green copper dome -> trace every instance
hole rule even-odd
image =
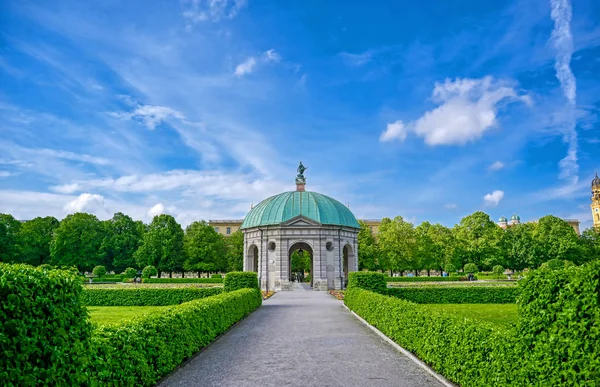
[[[273,196],[264,200],[254,207],[246,216],[240,228],[242,229],[270,225],[277,225],[299,216],[308,218],[325,225],[330,225],[345,226],[355,228],[361,228],[351,211],[341,203],[330,197],[314,192],[310,192],[292,191]]]

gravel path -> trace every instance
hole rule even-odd
[[[295,291],[280,292],[263,302],[263,306],[162,382],[160,387],[181,386],[232,386],[236,387],[251,386],[303,386],[401,386],[414,387],[443,385],[393,348],[355,318],[335,299],[326,292],[318,292],[300,288]]]

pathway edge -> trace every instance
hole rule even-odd
[[[398,351],[407,357],[416,364],[423,369],[446,387],[455,387],[458,386],[454,384],[435,371],[429,366],[409,351],[405,349],[388,337],[383,333],[346,306],[345,304],[342,304],[355,318],[365,325]]]

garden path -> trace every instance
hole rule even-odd
[[[360,322],[337,300],[326,292],[309,291],[300,286],[294,291],[280,292],[262,303],[264,305],[163,381],[160,387],[185,386],[232,386],[236,387],[255,386],[397,386],[401,387],[442,386],[440,382],[384,341]]]

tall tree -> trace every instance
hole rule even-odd
[[[19,238],[21,249],[21,261],[36,266],[50,262],[50,246],[55,230],[59,227],[60,223],[56,218],[50,216],[46,217],[37,217],[31,220],[25,222],[21,225],[19,233]]]
[[[95,215],[84,213],[77,213],[66,216],[60,223],[59,227],[55,230],[53,239],[50,245],[51,262],[55,265],[66,266],[76,266],[80,272],[86,271],[90,271],[101,262],[99,251],[104,235],[104,228],[102,224]]]
[[[141,244],[145,226],[141,221],[135,221],[130,217],[118,211],[109,221],[105,221],[106,235],[101,244],[100,253],[104,265],[110,270],[115,270],[115,272],[120,273],[128,267],[138,268],[134,255]]]
[[[583,249],[584,260],[587,262],[588,261],[600,260],[600,228],[591,227],[585,230],[582,234],[581,238],[581,242]]]
[[[474,263],[480,268],[487,268],[491,269],[493,265],[501,263],[502,256],[499,244],[503,231],[496,223],[492,221],[488,215],[480,211],[474,213],[463,218],[459,224],[455,226],[454,231],[464,258],[464,263]]]
[[[538,267],[541,262],[537,253],[539,249],[534,238],[534,232],[536,227],[536,223],[521,223],[523,224],[509,225],[502,235],[501,244],[501,249],[506,258],[506,266],[514,271],[521,271],[525,268],[530,267]]]
[[[225,243],[227,252],[228,270],[231,271],[243,271],[243,253],[244,237],[242,231],[238,230],[229,236],[225,238]]]
[[[436,224],[432,225],[428,222],[424,222],[415,229],[417,240],[417,250],[418,260],[426,270],[437,269],[443,272],[447,264],[460,265],[460,262],[457,262],[456,245],[456,240],[450,229],[440,224]]]
[[[155,266],[159,272],[169,272],[178,271],[183,269],[183,263],[185,259],[184,246],[184,232],[173,216],[166,214],[162,214],[154,217],[146,232],[144,233],[141,244],[134,255],[138,267],[144,267],[150,265]]]
[[[548,215],[541,218],[535,228],[534,234],[534,238],[538,247],[537,253],[542,263],[552,259],[567,260],[576,264],[580,264],[582,251],[578,236],[574,229],[565,221],[552,215]]]
[[[187,258],[184,264],[184,268],[189,271],[208,272],[226,271],[228,265],[227,258],[227,252],[224,237],[205,221],[196,221],[187,226],[184,239],[184,246]]]
[[[0,262],[15,262],[20,261],[19,236],[19,231],[22,223],[17,220],[10,214],[0,214]]]
[[[396,271],[416,270],[418,267],[418,263],[415,258],[416,240],[414,229],[412,224],[405,221],[400,215],[391,220],[388,218],[384,218],[379,228],[379,232],[378,237],[381,254],[384,263],[382,268],[388,270],[392,273]]]
[[[357,237],[358,243],[358,262],[359,270],[367,270],[374,271],[380,269],[378,259],[377,242],[369,225],[364,222],[359,220],[359,223],[361,227]]]

